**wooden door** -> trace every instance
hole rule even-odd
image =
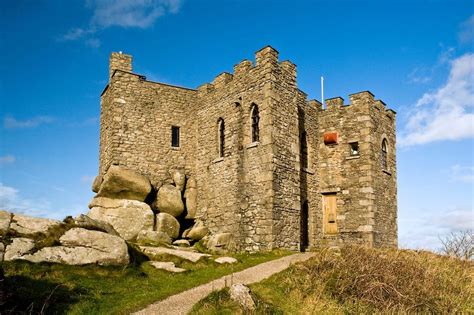
[[[337,211],[336,206],[337,202],[336,198],[336,194],[328,194],[323,196],[323,222],[324,234],[337,234]]]

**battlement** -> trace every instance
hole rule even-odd
[[[110,56],[109,63],[109,79],[112,77],[115,70],[122,70],[128,72],[132,72],[132,55],[126,54],[121,53],[123,52],[112,52]]]

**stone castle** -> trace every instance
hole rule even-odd
[[[149,81],[143,76],[132,72],[132,56],[113,52],[110,58],[110,81],[101,95],[100,157],[99,175],[104,175],[112,164],[140,173],[150,179],[156,191],[169,177],[170,170],[180,169],[192,183],[196,196],[192,214],[189,208],[186,219],[199,219],[212,233],[232,233],[238,250],[252,251],[279,248],[301,250],[321,246],[336,246],[348,243],[379,247],[397,247],[397,201],[395,135],[395,113],[368,91],[351,94],[347,105],[341,97],[327,99],[324,106],[316,100],[307,100],[307,95],[296,86],[296,65],[289,61],[278,61],[278,52],[268,45],[257,52],[255,64],[246,59],[234,66],[234,73],[221,73],[213,81],[192,89]]]

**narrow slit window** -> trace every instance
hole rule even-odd
[[[382,142],[381,153],[381,165],[383,170],[387,170],[388,163],[387,162],[387,140],[385,139],[384,138]]]
[[[304,131],[301,136],[300,142],[301,149],[300,147],[301,155],[301,167],[304,168],[308,168],[308,152],[307,139],[307,135],[306,131]]]
[[[172,126],[171,129],[172,133],[171,146],[174,147],[179,147],[180,145],[180,128],[176,126]]]
[[[350,149],[350,155],[352,156],[356,156],[360,154],[359,150],[359,146],[358,142],[351,142],[353,143],[349,143]]]
[[[252,142],[258,142],[259,140],[259,119],[260,121],[258,106],[254,104],[252,108],[251,114],[252,132]]]
[[[224,157],[225,139],[225,126],[224,121],[221,117],[218,121],[218,149],[219,157]]]

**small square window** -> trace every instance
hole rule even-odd
[[[355,156],[359,155],[359,147],[358,142],[351,142],[353,143],[349,143],[350,149],[350,154],[351,156]]]
[[[172,126],[171,128],[172,132],[171,146],[174,147],[179,147],[180,145],[180,128],[176,126]]]

